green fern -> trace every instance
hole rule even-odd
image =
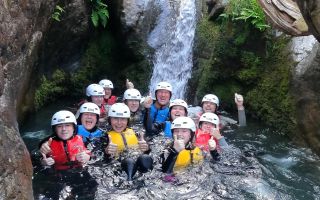
[[[91,1],[93,7],[91,16],[91,20],[94,26],[97,27],[99,26],[99,24],[103,26],[105,28],[107,24],[109,16],[109,13],[107,9],[108,6],[106,4],[102,2],[104,0],[90,0],[90,3]]]
[[[51,16],[51,18],[55,20],[56,21],[60,22],[61,20],[60,18],[62,13],[66,11],[61,7],[62,6],[56,5],[54,11]]]

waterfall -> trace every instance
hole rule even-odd
[[[154,66],[150,85],[149,87],[153,95],[156,84],[161,81],[166,81],[172,84],[173,88],[173,99],[178,98],[184,99],[184,93],[185,93],[188,80],[191,76],[192,65],[192,54],[196,23],[196,9],[195,0],[160,0],[158,3],[161,9],[161,13],[157,20],[156,26],[149,35],[148,43],[155,51],[153,61]]]

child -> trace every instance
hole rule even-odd
[[[112,129],[107,133],[109,138],[108,145],[105,149],[107,156],[112,157],[116,156],[117,157],[121,156],[121,166],[122,170],[126,172],[128,181],[131,181],[137,170],[144,173],[152,169],[153,160],[148,154],[150,151],[149,146],[143,137],[143,134],[140,135],[140,141],[134,131],[130,128],[128,128],[128,125],[130,117],[130,112],[129,107],[122,103],[116,103],[110,107],[108,114],[109,118],[108,119],[111,125]],[[134,158],[138,151],[140,151],[138,158],[134,160]]]
[[[105,93],[103,101],[104,106],[105,105],[112,105],[117,102],[117,97],[113,95],[112,96],[112,91],[114,88],[113,84],[110,80],[106,79],[104,79],[100,81],[99,84],[101,86],[104,88]]]
[[[202,152],[200,148],[194,146],[194,136],[196,128],[194,122],[191,118],[187,117],[177,117],[172,123],[171,127],[173,134],[174,141],[169,147],[165,149],[163,154],[161,155],[162,165],[162,171],[166,173],[172,173],[175,171],[193,164],[201,162],[203,158]],[[216,146],[214,140],[210,140],[209,146],[210,148],[210,152],[213,158],[217,159],[219,154],[217,153]]]
[[[204,113],[200,118],[199,123],[199,127],[196,131],[195,136],[196,136],[195,145],[205,151],[209,151],[209,145],[208,143],[210,139],[214,139],[217,144],[217,149],[224,148],[222,147],[227,147],[228,145],[223,136],[221,136],[218,126],[219,126],[219,118],[216,114],[212,113]]]
[[[86,89],[86,94],[88,98],[88,101],[94,103],[100,108],[100,112],[99,121],[100,122],[102,123],[106,121],[107,113],[107,111],[103,103],[104,101],[105,89],[104,91],[103,87],[97,84],[90,84]]]
[[[82,136],[76,135],[76,127],[77,123],[74,115],[69,111],[62,110],[54,114],[52,118],[51,123],[53,134],[50,136],[49,143],[51,151],[49,154],[42,154],[43,157],[40,163],[45,166],[49,166],[54,165],[55,170],[63,170],[80,167],[85,163],[89,161],[90,155],[87,150],[82,140]]]
[[[143,114],[141,108],[140,109],[141,94],[137,89],[131,88],[133,89],[128,89],[124,92],[123,99],[125,104],[129,107],[130,111],[130,121],[131,125],[138,125],[143,123]]]

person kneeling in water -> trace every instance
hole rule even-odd
[[[109,141],[108,142],[108,146],[104,149],[108,157],[119,157],[121,162],[121,166],[122,170],[126,172],[127,176],[127,180],[131,181],[137,170],[144,173],[153,168],[153,159],[148,154],[150,150],[149,146],[143,137],[143,134],[140,135],[140,142],[135,132],[130,128],[128,128],[129,121],[130,117],[130,112],[129,107],[122,103],[114,103],[110,108],[108,114],[109,118],[108,119],[111,125],[112,129],[107,133]],[[136,160],[131,157],[136,157],[134,156],[139,156]],[[140,150],[142,154],[138,152]]]
[[[42,153],[42,157],[41,164],[45,166],[49,166],[54,165],[55,170],[63,170],[80,167],[84,164],[88,162],[90,158],[90,152],[86,148],[83,142],[82,137],[76,134],[76,127],[77,123],[74,115],[69,111],[62,110],[54,114],[51,121],[51,124],[53,132],[49,139],[50,146],[51,152],[47,154]]]
[[[202,152],[200,148],[194,146],[194,136],[196,129],[195,123],[191,118],[187,117],[179,117],[173,121],[171,127],[173,134],[174,141],[169,147],[165,149],[163,154],[161,155],[162,171],[169,174],[173,173],[175,171],[188,166],[191,164],[195,164],[200,162],[203,160],[203,156]],[[219,155],[216,149],[216,144],[214,140],[209,141],[210,152],[211,156],[216,160]]]

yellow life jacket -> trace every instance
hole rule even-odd
[[[174,170],[178,170],[182,168],[187,167],[188,165],[201,162],[203,159],[203,157],[202,152],[200,148],[197,147],[192,150],[183,150],[180,152],[179,153],[174,166]]]
[[[138,147],[138,139],[135,133],[132,129],[128,128],[122,132],[120,133],[113,130],[108,132],[108,135],[110,135],[112,143],[117,144],[117,152],[119,153],[123,151],[128,148]]]

